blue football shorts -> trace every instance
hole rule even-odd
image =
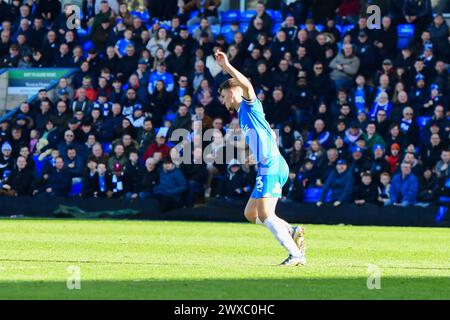
[[[269,159],[263,163],[258,163],[258,171],[256,179],[256,184],[254,189],[251,195],[251,198],[282,198],[282,188],[288,179],[289,173],[289,168],[286,162],[283,157],[280,155]]]

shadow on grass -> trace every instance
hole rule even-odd
[[[275,299],[389,299],[450,299],[450,279],[446,277],[406,278],[386,277],[381,279],[381,289],[368,290],[366,278],[325,278],[256,279],[252,280],[240,279],[215,279],[193,280],[151,280],[147,279],[131,281],[81,281],[81,290],[67,290],[66,282],[24,281],[0,281],[0,299],[163,299],[180,299],[184,300],[199,299],[252,299]]]

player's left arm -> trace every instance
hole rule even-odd
[[[233,78],[238,82],[240,86],[243,90],[243,98],[249,101],[252,101],[256,99],[256,95],[253,87],[250,81],[244,75],[231,65],[227,58],[226,54],[218,50],[215,54],[216,60],[223,70],[224,70]]]

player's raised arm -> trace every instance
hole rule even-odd
[[[223,70],[224,70],[233,78],[237,81],[243,90],[243,98],[250,101],[254,100],[256,97],[256,95],[252,85],[248,79],[244,75],[231,65],[225,53],[224,53],[219,50],[215,53],[216,60]]]

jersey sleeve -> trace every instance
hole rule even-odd
[[[260,100],[257,98],[252,99],[254,100],[248,100],[243,97],[243,100],[246,106],[251,110],[256,111],[264,114],[262,104]]]

